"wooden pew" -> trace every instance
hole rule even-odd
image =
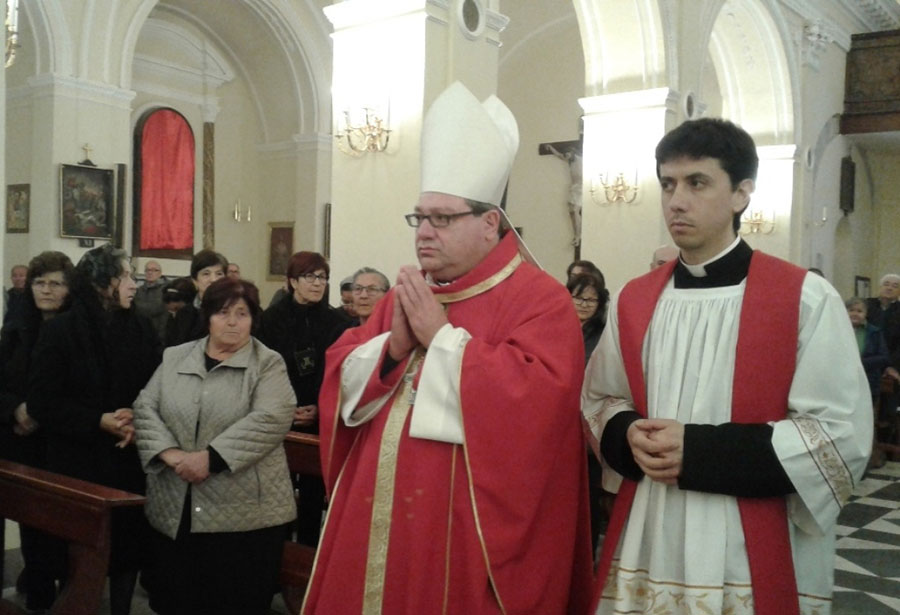
[[[888,459],[895,461],[900,460],[900,412],[893,412],[882,421],[880,406],[881,401],[894,393],[895,381],[891,377],[884,375],[881,380],[880,395],[877,399],[873,409],[874,416],[873,448],[869,467],[881,468]]]
[[[283,599],[290,613],[299,613],[314,562],[316,552],[314,548],[289,541],[285,541],[280,578]],[[284,446],[290,471],[294,473],[315,476],[322,476],[319,452],[319,439],[317,435],[294,432],[290,432],[285,437]]]
[[[47,532],[68,542],[69,576],[65,587],[52,606],[51,613],[61,615],[90,615],[98,612],[106,579],[110,550],[110,528],[113,509],[121,507],[143,506],[145,497],[0,459],[0,518],[7,518]],[[13,603],[0,600],[0,615],[17,614],[21,612]]]

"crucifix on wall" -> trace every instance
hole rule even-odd
[[[567,200],[567,206],[573,229],[573,238],[571,243],[574,247],[574,260],[580,260],[583,176],[582,159],[582,140],[541,143],[538,149],[538,155],[551,155],[567,163],[570,176],[570,185]]]
[[[92,162],[90,158],[90,154],[93,150],[87,142],[81,148],[85,154],[85,159],[78,163],[79,165],[88,166],[98,166]]]

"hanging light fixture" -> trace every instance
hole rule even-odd
[[[633,181],[626,180],[624,172],[613,173],[609,172],[596,174],[591,181],[591,198],[596,204],[634,203],[638,196],[639,190],[637,171],[635,169]]]
[[[365,107],[352,114],[350,110],[344,110],[343,115],[343,125],[335,135],[338,147],[343,152],[352,156],[360,156],[366,153],[384,152],[388,146],[391,130],[387,125],[387,121],[370,108]],[[351,115],[352,115],[359,119],[352,119]]]

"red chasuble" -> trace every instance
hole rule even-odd
[[[386,615],[459,614],[586,614],[590,599],[591,563],[586,477],[579,407],[580,386],[583,378],[583,349],[581,331],[566,288],[531,265],[520,262],[515,241],[508,235],[477,267],[448,286],[432,289],[446,308],[451,326],[464,328],[473,337],[465,344],[459,376],[464,446],[409,436],[411,391],[423,364],[416,358],[404,362],[381,381],[379,362],[357,407],[388,393],[404,372],[408,375],[372,421],[350,429],[339,416],[341,371],[344,360],[357,346],[390,329],[394,293],[387,294],[364,327],[348,330],[327,352],[325,378],[319,399],[323,471],[330,496],[330,507],[302,613],[324,615],[382,613]]]
[[[742,303],[733,383],[732,420],[737,423],[762,423],[786,418],[788,397],[794,373],[797,348],[800,296],[806,271],[782,260],[755,251],[752,256]],[[769,498],[737,498],[745,536],[754,600],[754,609],[757,615],[790,615],[800,613],[792,557],[785,501],[783,497]],[[621,292],[618,305],[620,346],[634,406],[640,415],[648,416],[642,358],[643,342],[659,297],[675,267],[677,261],[672,261],[650,273],[631,281]],[[624,478],[612,514],[598,569],[594,606],[599,602],[621,534],[635,494],[637,483]]]

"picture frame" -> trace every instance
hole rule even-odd
[[[294,227],[294,222],[269,222],[268,227],[268,247],[267,280],[283,280],[287,273],[288,264],[293,253]]]
[[[30,184],[12,184],[7,186],[6,205],[6,233],[29,233],[30,207]]]
[[[871,297],[871,281],[869,277],[861,276],[855,276],[854,292],[855,296],[864,299]]]
[[[327,261],[330,259],[331,245],[331,229],[332,207],[331,203],[325,203],[324,210],[324,227],[323,250],[323,254]]]
[[[115,173],[113,169],[89,166],[80,164],[62,164],[60,168],[60,236],[66,238],[114,240],[116,226],[116,204]]]

